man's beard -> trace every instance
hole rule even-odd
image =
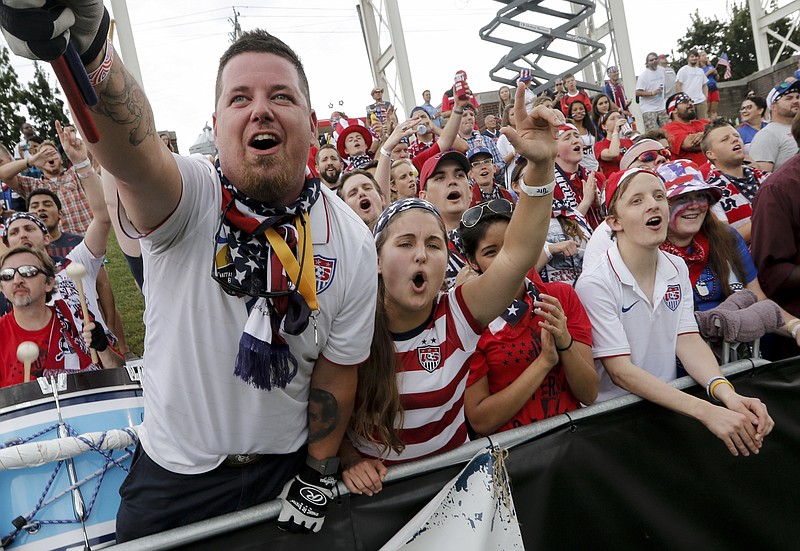
[[[697,114],[695,110],[691,109],[692,110],[687,110],[684,116],[684,120],[691,121],[697,119]]]
[[[340,175],[340,171],[327,169],[321,172],[320,175],[321,179],[329,185],[332,186],[337,184]]]
[[[13,306],[19,308],[23,308],[29,306],[32,302],[32,298],[29,294],[21,297],[15,297],[11,299]]]
[[[302,186],[293,172],[291,166],[272,157],[266,158],[262,157],[257,161],[243,165],[239,182],[235,186],[248,197],[267,205],[286,205],[295,200]],[[265,174],[271,168],[269,175]]]

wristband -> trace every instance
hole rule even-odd
[[[387,158],[391,159],[391,153],[388,151],[382,146],[380,148],[380,153]]]
[[[574,338],[571,334],[570,336],[570,341],[567,347],[563,348],[558,348],[556,345],[556,350],[559,352],[561,352],[569,350],[572,346],[574,342]]]
[[[320,475],[325,476],[333,475],[337,473],[339,468],[340,458],[335,456],[333,457],[329,457],[323,460],[316,459],[309,454],[306,459],[306,465],[315,471]]]
[[[91,166],[91,162],[89,158],[86,158],[85,160],[79,163],[77,163],[73,164],[73,168],[77,171],[88,167]]]
[[[453,114],[462,115],[464,112],[463,108],[461,109],[455,109],[455,108],[451,110]]]
[[[550,249],[550,243],[546,241],[545,242],[543,248],[544,252],[547,256],[548,262],[553,259],[553,254]]]
[[[800,332],[800,322],[797,323],[796,322],[790,332],[792,338],[796,340],[798,332],[799,330]],[[799,320],[794,320],[797,321]]]
[[[554,178],[551,182],[543,186],[529,186],[520,181],[519,187],[522,192],[527,195],[531,197],[544,197],[552,193],[554,188],[556,184],[556,180]]]
[[[707,394],[712,401],[718,402],[722,402],[715,396],[715,388],[721,384],[727,384],[735,392],[734,386],[725,377],[721,376],[717,376],[710,379],[707,384]]]
[[[31,168],[31,166],[30,162],[28,158],[25,159],[25,160],[27,168]]]
[[[110,43],[106,42],[106,52],[102,63],[94,70],[88,74],[88,77],[92,86],[95,87],[104,81],[110,73],[111,68],[113,64],[114,54],[114,48]]]

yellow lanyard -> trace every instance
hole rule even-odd
[[[282,264],[288,276],[298,289],[311,310],[314,311],[319,310],[316,295],[315,269],[308,213],[303,212],[304,232],[298,231],[297,254],[305,253],[303,259],[303,270],[301,271],[300,265],[284,239],[271,227],[266,230],[265,234],[269,242]],[[295,227],[299,229],[301,221],[299,214],[295,219]]]

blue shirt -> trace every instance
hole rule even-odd
[[[714,75],[708,73],[707,69],[714,69],[714,66],[710,64],[702,68],[705,74],[706,72],[708,91],[711,92],[718,90],[717,82]]]
[[[718,277],[712,270],[709,263],[707,264],[700,276],[697,283],[693,287],[694,300],[696,309],[700,311],[707,311],[717,306],[726,299],[726,298]],[[748,284],[757,278],[758,274],[757,270],[750,255],[747,245],[739,233],[732,229],[731,231],[737,240],[737,249],[745,271],[745,281],[743,285]],[[698,293],[698,289],[704,289],[704,295]]]
[[[748,124],[744,123],[736,128],[741,137],[744,144],[750,144],[758,131]],[[763,128],[768,124],[762,121],[761,128]]]

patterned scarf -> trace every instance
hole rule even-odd
[[[247,197],[234,187],[223,174],[217,160],[216,166],[222,186],[222,217],[215,245],[215,263],[214,278],[228,295],[252,297],[247,303],[249,316],[240,339],[234,374],[258,389],[285,388],[297,373],[298,363],[281,334],[299,335],[307,327],[312,310],[316,308],[316,295],[303,292],[303,286],[299,280],[310,273],[313,281],[315,267],[304,260],[314,256],[309,254],[312,241],[306,216],[320,195],[320,180],[315,178],[308,178],[296,202],[284,207],[266,206]],[[267,237],[267,232],[272,230],[288,245],[288,250],[301,266],[295,281],[286,274],[288,269]],[[306,252],[298,244],[298,239],[302,239]],[[283,296],[270,296],[281,292]]]
[[[39,377],[54,376],[64,372],[74,372],[80,370],[96,370],[102,368],[98,365],[92,364],[90,352],[81,334],[82,328],[78,324],[65,301],[58,299],[50,307],[53,311],[54,318],[51,329],[45,365],[32,366],[32,376]]]
[[[702,231],[696,234],[693,239],[691,244],[685,248],[674,245],[668,240],[663,243],[659,248],[662,250],[680,257],[685,261],[689,269],[690,280],[693,286],[696,285],[708,261],[709,240]]]
[[[346,173],[356,169],[361,169],[368,165],[374,159],[370,155],[366,154],[364,155],[356,155],[348,157],[345,161],[345,166],[342,173]]]
[[[509,325],[514,326],[522,319],[529,310],[528,302],[524,298],[520,299],[514,299],[510,306],[499,316],[509,324]],[[539,292],[532,281],[526,278],[525,282],[526,291],[532,302],[533,301],[539,300]],[[531,316],[534,316],[532,308],[530,311]]]
[[[579,165],[577,170],[571,174],[567,173],[556,163],[555,174],[556,186],[554,190],[552,205],[552,216],[556,217],[560,215],[570,218],[575,218],[579,213],[578,206],[583,197],[583,183],[589,176],[588,172],[584,167]],[[585,220],[589,225],[592,231],[600,225],[604,219],[598,207],[592,204],[585,216]]]

